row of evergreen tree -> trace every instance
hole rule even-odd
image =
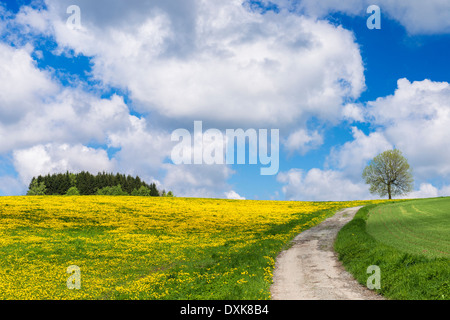
[[[155,183],[148,184],[139,177],[133,177],[130,175],[108,173],[104,172],[94,175],[88,172],[83,171],[78,173],[72,173],[68,172],[64,173],[50,174],[43,176],[33,177],[29,186],[28,195],[64,195],[68,194],[73,195],[77,194],[82,195],[93,195],[97,194],[110,195],[128,195],[163,196],[167,195],[172,196],[172,193],[158,190]]]

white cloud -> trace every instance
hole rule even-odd
[[[416,197],[430,197],[442,195],[446,192],[445,188],[441,191],[429,182],[438,180],[445,181],[450,175],[450,150],[445,147],[450,139],[450,103],[450,84],[446,82],[435,82],[428,80],[411,82],[406,79],[399,79],[397,89],[394,94],[386,97],[381,97],[374,101],[368,102],[365,108],[362,112],[365,117],[364,121],[370,122],[372,126],[378,128],[373,132],[367,134],[356,128],[352,128],[353,134],[353,140],[346,143],[340,147],[335,147],[331,150],[327,164],[342,172],[347,178],[356,183],[361,182],[361,174],[367,162],[383,151],[394,148],[400,149],[411,165],[414,177],[417,183],[421,183],[419,189],[406,196],[407,198]]]
[[[229,166],[225,165],[179,165],[165,164],[164,166],[167,171],[167,173],[162,182],[166,190],[172,190],[176,196],[195,197],[223,198],[224,190],[229,190],[230,186],[226,182],[233,173]]]
[[[171,118],[211,120],[217,123],[264,124],[278,125],[295,123],[312,115],[328,120],[338,120],[341,106],[345,98],[357,98],[364,88],[364,70],[359,49],[351,32],[326,22],[295,15],[284,11],[279,14],[268,13],[264,15],[247,10],[240,1],[191,1],[182,18],[176,5],[167,5],[160,1],[150,5],[135,1],[131,2],[125,7],[118,2],[98,2],[94,5],[84,1],[80,2],[84,30],[74,32],[66,27],[63,13],[67,2],[49,0],[46,18],[49,22],[48,32],[52,32],[61,49],[67,48],[92,57],[94,76],[108,84],[128,89],[132,98],[138,103],[142,111],[156,111],[161,115]],[[117,13],[118,8],[123,8],[123,15]],[[25,16],[32,13],[28,10],[23,12]],[[105,18],[110,13],[110,21]]]
[[[382,133],[391,144],[402,151],[409,161],[417,178],[424,181],[435,178],[444,178],[450,176],[450,149],[445,147],[450,139],[450,91],[450,84],[446,82],[433,82],[429,80],[410,82],[406,79],[399,79],[398,88],[393,95],[378,99],[368,103],[367,111],[373,124],[381,127]]]
[[[408,32],[412,34],[417,34],[450,33],[450,21],[448,18],[450,15],[450,2],[443,0],[430,0],[426,1],[416,0],[403,1],[389,0],[381,0],[379,6],[384,10],[393,18],[405,26]]]
[[[382,132],[376,131],[367,135],[356,127],[352,127],[353,140],[346,143],[340,147],[333,147],[328,158],[328,164],[333,165],[337,168],[345,172],[347,177],[351,178],[355,181],[360,181],[362,172],[368,161],[372,159],[381,152],[392,149],[392,145],[385,137]]]
[[[170,154],[171,148],[170,135],[166,132],[150,128],[146,120],[130,116],[130,124],[114,131],[108,134],[108,146],[121,149],[113,156],[117,163],[117,170],[133,175],[138,175],[146,181],[152,181],[157,182],[160,171],[163,167],[163,162]]]
[[[342,12],[350,14],[359,14],[363,12],[367,7],[367,0],[348,0],[344,1],[340,0],[324,0],[320,1],[310,0],[304,0],[294,3],[288,0],[275,0],[274,2],[279,4],[284,7],[288,7],[295,8],[298,12],[302,12],[308,15],[317,17],[321,17],[325,16],[330,13],[335,12]]]
[[[407,195],[400,197],[403,198],[411,199],[420,198],[429,198],[438,197],[439,195],[439,190],[431,184],[429,183],[422,183],[419,188],[419,190],[416,190],[412,192]]]
[[[5,124],[14,123],[18,121],[31,110],[36,109],[36,105],[42,103],[48,96],[57,92],[58,86],[52,81],[49,73],[37,69],[33,60],[30,55],[32,48],[28,46],[21,48],[13,48],[0,42],[0,124]]]
[[[47,11],[43,10],[36,10],[28,6],[22,6],[20,10],[17,14],[15,19],[18,24],[23,27],[22,33],[30,33],[35,34],[37,33],[50,34],[50,29],[51,27],[49,21],[49,16]]]
[[[361,181],[355,182],[347,176],[345,172],[330,170],[323,170],[315,168],[306,172],[300,169],[292,169],[287,172],[281,172],[277,177],[277,181],[283,184],[282,190],[285,195],[286,200],[315,201],[339,201],[360,200],[379,199],[379,195],[371,195],[369,192],[369,187]],[[438,188],[430,183],[425,182],[420,184],[419,189],[397,198],[402,199],[431,198],[445,196],[450,196],[450,186],[448,185]]]
[[[407,195],[401,197],[401,198],[408,199],[424,198],[445,197],[450,196],[450,185],[446,185],[440,188],[435,187],[435,186],[430,183],[421,183],[418,190],[416,190],[412,192]]]
[[[13,123],[0,124],[0,135],[9,137],[0,141],[0,153],[20,148],[27,148],[36,144],[57,143],[80,143],[87,144],[93,142],[104,144],[108,137],[109,133],[125,129],[132,126],[128,108],[121,97],[113,96],[108,99],[100,99],[79,89],[68,88],[56,93],[43,101],[34,101],[32,108],[20,114],[21,119]]]
[[[245,200],[245,197],[240,196],[238,193],[233,190],[232,190],[228,192],[225,192],[225,195],[227,199],[241,200]]]
[[[447,186],[443,186],[440,190],[439,188],[439,196],[446,197],[450,196],[450,185],[445,185]]]
[[[365,122],[364,116],[363,107],[357,104],[351,103],[347,103],[342,110],[342,116],[344,120],[352,121],[357,122]]]
[[[298,151],[302,155],[306,154],[309,150],[315,149],[319,147],[323,144],[323,137],[317,130],[312,132],[308,132],[307,130],[303,129],[299,129],[294,132],[290,134],[284,142],[285,147],[291,152]]]
[[[2,110],[18,116],[12,120],[3,115],[0,122],[0,136],[9,138],[0,140],[0,153],[13,153],[13,164],[20,178],[19,182],[9,184],[10,188],[3,188],[2,192],[15,194],[22,193],[33,176],[57,172],[86,170],[95,173],[99,171],[115,171],[139,176],[149,182],[156,182],[160,188],[164,187],[160,181],[166,168],[162,165],[170,154],[171,149],[170,134],[162,129],[151,127],[146,119],[132,116],[122,97],[114,95],[109,98],[101,99],[79,87],[63,88],[54,81],[49,73],[39,70],[34,64],[30,55],[32,48],[14,49],[2,44],[5,50],[0,53],[4,71],[3,76],[5,85],[0,88],[0,99],[3,99]],[[195,196],[214,196],[223,195],[223,190],[229,189],[225,181],[232,172],[225,165],[221,174],[211,174],[210,168],[183,171],[183,167],[175,170],[170,166],[165,181],[170,189],[177,190],[178,194]],[[103,148],[89,148],[84,145],[93,143],[119,149],[111,160]],[[194,190],[188,178],[185,182],[185,177],[195,179]],[[15,65],[19,61],[16,69],[8,68]],[[11,180],[7,175],[1,178],[6,179]],[[199,177],[195,171],[200,172]]]
[[[406,79],[399,79],[397,89],[394,94],[386,97],[381,97],[374,101],[368,102],[365,108],[362,112],[365,117],[364,121],[369,122],[377,130],[366,134],[355,127],[352,128],[354,139],[341,146],[332,149],[327,160],[328,165],[338,170],[346,178],[357,184],[361,181],[361,173],[368,161],[383,151],[394,148],[400,149],[408,160],[411,166],[415,180],[419,184],[419,189],[405,196],[407,198],[433,197],[450,194],[449,187],[439,189],[429,182],[434,181],[445,182],[450,175],[450,150],[445,147],[450,139],[450,134],[448,128],[450,128],[450,84],[446,82],[435,82],[428,80],[411,82]]]
[[[445,0],[430,0],[426,1],[420,0],[410,0],[406,1],[392,0],[379,0],[375,2],[371,0],[319,0],[303,0],[296,2],[292,2],[288,0],[272,0],[270,1],[276,3],[285,8],[290,8],[303,13],[316,17],[324,17],[333,12],[340,12],[348,14],[369,17],[366,11],[369,6],[375,4],[381,8],[382,20],[386,17],[396,20],[405,27],[410,34],[438,34],[450,32],[450,22],[448,18],[450,14],[450,2]]]
[[[0,153],[6,153],[16,149],[28,148],[34,145],[52,143],[81,143],[86,144],[92,142],[105,143],[109,133],[125,129],[132,126],[130,112],[122,97],[114,95],[107,99],[101,99],[91,93],[86,92],[82,86],[64,88],[53,78],[51,73],[39,69],[31,56],[33,49],[30,44],[17,49],[0,42],[0,117],[0,137],[7,137],[0,140]]]
[[[292,169],[287,172],[282,172],[278,174],[277,181],[283,184],[282,190],[285,195],[286,200],[319,201],[336,201],[359,200],[372,198],[368,191],[368,186],[363,183],[354,183],[341,172],[332,170],[322,170],[315,168],[305,173],[302,169]]]
[[[45,145],[38,145],[28,149],[17,150],[13,152],[14,165],[20,177],[22,183],[26,185],[30,183],[32,177],[43,175],[68,171],[73,172],[88,171],[94,174],[104,171],[108,172],[113,170],[114,166],[114,161],[109,159],[105,150],[89,148],[81,145],[55,144],[49,144]]]

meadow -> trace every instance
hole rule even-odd
[[[288,246],[291,239],[300,232],[318,224],[342,208],[369,204],[375,201],[326,202],[250,201],[212,199],[94,196],[27,196],[23,197],[0,197],[0,299],[150,299],[270,299],[270,288],[275,259],[279,252]],[[70,290],[67,285],[67,268],[72,265],[79,266],[81,274],[81,288]]]
[[[375,265],[379,267],[380,273],[380,288],[375,290],[388,299],[403,300],[450,300],[450,198],[436,198],[405,201],[385,204],[377,204],[369,205],[359,210],[352,221],[343,227],[339,233],[334,247],[345,267],[362,285],[366,285],[369,275],[367,271],[368,266]]]
[[[439,257],[443,257],[450,258],[450,198],[442,198],[438,199],[430,199],[411,201],[380,206],[371,211],[367,223],[367,232],[371,235],[378,241],[412,254],[417,254],[432,258]]]

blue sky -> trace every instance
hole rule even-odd
[[[411,1],[406,4],[385,0],[377,2],[381,10],[381,30],[369,30],[366,25],[368,1],[256,1],[204,2],[192,0],[182,2],[154,0],[144,4],[140,1],[60,1],[2,1],[0,28],[0,195],[23,195],[32,176],[62,171],[115,171],[139,176],[181,196],[291,200],[345,200],[374,198],[361,178],[362,170],[369,160],[382,151],[394,147],[401,149],[412,165],[415,178],[415,190],[409,197],[450,196],[450,152],[446,146],[450,133],[450,96],[448,56],[450,52],[450,5],[437,1]],[[260,165],[174,165],[171,160],[171,133],[178,127],[193,131],[193,122],[202,120],[205,128],[230,129],[280,129],[280,166],[277,174],[265,177],[260,174]],[[80,7],[81,25],[75,29],[67,27],[67,7],[74,4]]]

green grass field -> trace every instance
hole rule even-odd
[[[358,211],[353,220],[341,229],[335,243],[335,250],[345,267],[362,285],[366,285],[370,275],[367,271],[368,267],[374,265],[379,266],[381,278],[381,288],[375,290],[388,299],[401,300],[450,300],[450,259],[449,255],[450,233],[450,198],[429,199],[415,200],[366,206]]]
[[[428,199],[411,201],[391,204],[378,207],[371,211],[367,223],[367,232],[377,240],[405,252],[422,255],[429,257],[450,257],[450,198],[440,198],[436,199]]]

